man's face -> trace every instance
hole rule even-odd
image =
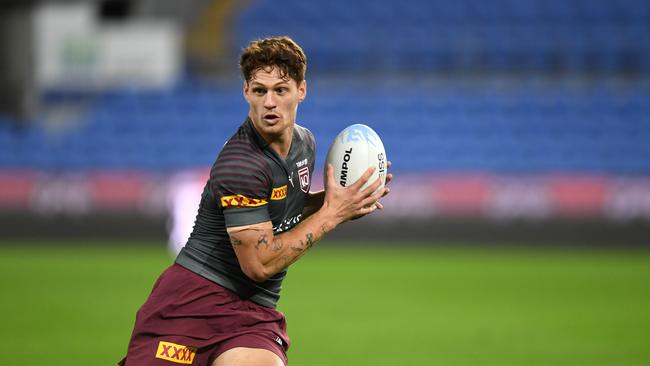
[[[258,132],[270,143],[291,132],[295,123],[298,104],[306,97],[306,83],[303,79],[299,86],[296,81],[290,78],[284,79],[280,77],[278,68],[262,68],[253,74],[250,81],[244,83],[244,96],[250,107],[249,115]]]

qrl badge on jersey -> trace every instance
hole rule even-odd
[[[192,363],[196,354],[197,348],[180,345],[168,342],[160,341],[158,348],[156,352],[156,358],[157,358],[181,364],[186,364],[188,365]]]
[[[309,176],[309,168],[306,166],[298,170],[299,179],[300,183],[301,190],[305,193],[308,193],[310,181]]]

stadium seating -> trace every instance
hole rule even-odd
[[[267,35],[291,34],[308,52],[310,73],[309,96],[301,106],[300,120],[314,131],[319,142],[318,159],[322,163],[328,142],[347,124],[358,122],[371,124],[385,139],[388,154],[397,169],[412,171],[480,171],[502,173],[593,172],[612,174],[650,174],[650,27],[650,2],[643,0],[474,0],[352,1],[334,0],[326,2],[287,0],[280,4],[267,0],[256,0],[235,21],[236,47],[241,47],[252,39]],[[45,96],[45,106],[74,101],[81,114],[61,127],[48,114],[22,129],[0,118],[0,169],[72,170],[127,169],[162,171],[209,166],[225,140],[243,120],[246,107],[238,85],[209,86],[187,78],[170,91],[152,92],[124,89],[91,96],[50,93]],[[485,82],[502,78],[510,81],[504,84]],[[466,82],[452,82],[457,76]]]
[[[316,2],[296,0],[282,2],[282,11],[277,11],[278,3],[268,0],[258,0],[240,15],[237,24],[238,47],[259,36],[288,34],[298,40],[308,52],[311,66],[317,71],[363,73],[381,71],[403,71],[420,72],[424,70],[488,72],[500,71],[539,72],[563,71],[589,73],[650,72],[650,3],[643,0],[610,1],[568,0],[497,0],[488,2],[479,0],[417,0],[411,1],[385,0],[378,2],[373,0]]]
[[[339,84],[334,90],[328,80],[311,79],[309,98],[301,105],[300,118],[315,134],[319,142],[318,161],[323,161],[327,144],[347,123],[368,122],[384,137],[389,156],[397,168],[410,171],[478,171],[508,173],[560,172],[594,172],[618,174],[650,174],[650,90],[640,83],[634,87],[619,88],[605,84],[584,88],[567,86],[551,88],[526,84],[510,89],[498,85],[460,88],[403,83],[367,86],[363,83]],[[100,169],[170,170],[210,165],[221,146],[244,117],[245,105],[237,87],[215,88],[183,85],[172,91],[162,93],[123,91],[97,98],[85,114],[79,117],[78,127],[53,132],[46,120],[40,121],[32,128],[22,130],[0,122],[0,168],[27,168],[51,170]]]

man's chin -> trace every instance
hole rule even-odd
[[[263,120],[263,125],[265,128],[272,129],[277,128],[281,125],[281,121],[279,120]]]
[[[256,124],[256,127],[259,132],[269,137],[279,137],[286,133],[286,130],[292,127],[292,124],[285,123],[282,119],[278,119],[275,121],[269,121],[262,119],[259,124]]]

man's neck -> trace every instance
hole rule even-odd
[[[291,146],[292,139],[293,135],[293,129],[291,129],[286,136],[282,136],[271,141],[270,141],[269,145],[278,155],[284,159],[288,156]]]
[[[252,127],[256,130],[260,137],[268,143],[270,148],[274,150],[278,155],[284,159],[288,156],[291,147],[295,125],[294,127],[287,130],[284,134],[280,135],[266,135],[257,130],[254,124],[251,123]]]

